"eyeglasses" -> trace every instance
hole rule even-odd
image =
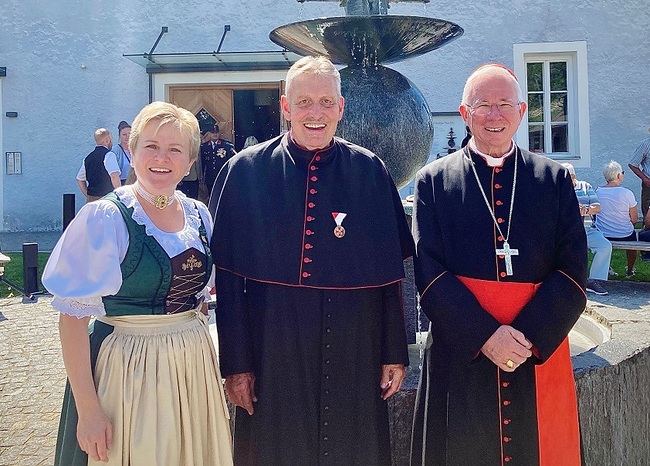
[[[478,116],[485,116],[489,114],[493,106],[496,106],[498,110],[501,114],[509,114],[519,110],[521,102],[503,101],[496,104],[482,103],[478,103],[474,105],[465,104],[466,107],[470,109],[471,113]]]

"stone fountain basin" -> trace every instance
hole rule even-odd
[[[323,55],[336,64],[353,64],[374,66],[380,63],[391,63],[434,50],[463,35],[463,29],[454,23],[434,18],[411,16],[385,15],[329,17],[296,22],[281,26],[273,30],[269,36],[271,41],[300,55]]]
[[[572,329],[569,334],[569,340],[572,357],[590,350],[610,340],[611,336],[611,325],[606,319],[588,308],[580,317]]]

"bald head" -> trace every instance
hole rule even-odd
[[[499,64],[487,64],[481,66],[474,70],[467,80],[463,92],[462,103],[465,104],[472,105],[475,100],[475,88],[478,82],[484,81],[488,78],[496,77],[500,76],[511,83],[514,94],[517,101],[523,101],[523,95],[519,84],[514,73],[510,69]]]

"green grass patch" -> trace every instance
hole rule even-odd
[[[628,278],[625,277],[625,273],[627,268],[626,251],[624,250],[613,250],[610,265],[613,270],[618,273],[618,277],[610,277],[610,280],[622,280],[642,282],[650,282],[650,262],[645,262],[641,261],[640,252],[637,257],[635,265],[635,276]],[[589,264],[591,265],[591,260],[592,256],[590,252],[589,256],[590,260]]]
[[[24,278],[22,253],[6,253],[11,259],[10,263],[5,264],[4,275],[6,279],[20,288],[23,289],[24,285]],[[41,282],[41,276],[45,265],[50,254],[51,253],[39,252],[38,263],[38,281],[39,291],[44,291],[44,288]],[[5,282],[0,281],[0,297],[20,296],[22,294],[19,291],[12,288]]]
[[[610,277],[610,280],[618,280],[642,282],[650,282],[650,262],[642,262],[640,256],[637,259],[635,267],[636,271],[635,276],[628,278],[625,277],[626,265],[626,256],[624,250],[613,250],[610,266],[619,274],[618,277]],[[24,284],[22,253],[6,253],[12,260],[5,265],[4,277],[14,284],[22,289]],[[39,262],[38,266],[39,288],[40,292],[45,290],[41,282],[41,276],[46,262],[49,257],[50,253],[39,252]],[[0,297],[20,296],[20,292],[11,288],[6,282],[0,282]],[[590,267],[593,255],[589,252],[589,265]]]

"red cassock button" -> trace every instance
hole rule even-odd
[[[315,176],[313,176],[310,178],[312,182],[315,182],[319,179]]]
[[[309,258],[305,257],[304,260],[305,263],[309,263],[313,261]]]
[[[511,419],[506,418],[505,420],[504,418],[503,424],[508,425],[510,424],[511,420]]]
[[[309,192],[311,193],[309,194],[313,194],[312,195],[317,193],[317,190],[312,188]]]
[[[317,170],[317,167],[312,165],[310,168],[310,170],[314,171]]]
[[[305,249],[311,249],[314,247],[311,244],[307,243],[305,245]]]
[[[310,230],[306,230],[306,234],[309,235],[313,235],[314,233],[314,232]]]
[[[314,217],[310,216],[307,216],[307,221],[309,221],[309,222],[314,220]]]
[[[502,218],[498,218],[497,221],[499,224],[503,223],[504,221],[504,219]]]
[[[509,437],[505,437],[504,436],[503,440],[506,444],[507,443],[511,441],[511,438]]]
[[[508,406],[512,403],[508,400],[505,400],[503,403],[504,406]]]
[[[318,154],[315,158],[316,161],[320,161],[321,159],[321,158]]]
[[[497,183],[494,185],[495,189],[501,189],[502,186],[498,183]]]
[[[498,241],[503,241],[504,237],[503,239],[503,236],[498,236]]]
[[[500,206],[503,205],[503,202],[499,200],[497,200],[496,203],[496,205]]]
[[[303,272],[302,275],[305,279],[306,278],[310,276],[310,274],[306,272]]]
[[[504,387],[508,387],[510,383],[508,382],[503,382],[502,385]]]
[[[506,457],[504,457],[504,461],[506,462],[510,462],[512,459],[512,457],[508,456]]]
[[[502,277],[506,277],[507,276],[506,272],[500,272],[500,276]]]
[[[308,207],[310,208],[314,208],[315,206],[316,205],[312,202],[310,202],[309,204],[308,202]]]
[[[495,168],[495,172],[498,173],[499,173],[503,170],[500,168]]]

